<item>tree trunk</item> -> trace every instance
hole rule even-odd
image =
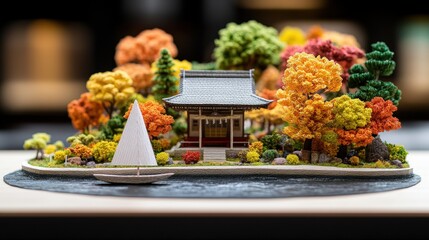
[[[305,162],[309,162],[311,159],[312,140],[313,139],[305,139],[303,148],[302,153],[302,160]]]
[[[347,145],[340,145],[339,148],[339,150],[337,154],[337,157],[343,160],[344,159],[346,158],[347,154]]]
[[[267,120],[267,134],[271,134],[271,121]]]

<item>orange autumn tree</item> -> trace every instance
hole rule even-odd
[[[102,105],[100,103],[89,100],[93,97],[91,95],[88,91],[87,93],[83,93],[79,99],[73,100],[67,105],[68,116],[70,117],[74,128],[84,133],[88,133],[91,127],[94,127],[99,125],[102,118],[104,110]]]
[[[121,65],[113,69],[113,71],[121,70],[127,73],[132,80],[133,81],[132,86],[134,87],[135,91],[144,95],[148,95],[152,86],[152,82],[153,74],[151,70],[151,68],[149,64],[143,64],[128,63]]]
[[[340,90],[342,83],[341,73],[342,69],[340,65],[326,58],[305,53],[297,53],[287,60],[287,67],[284,73],[283,82],[285,86],[277,91],[278,103],[284,106],[285,113],[282,119],[288,123],[283,132],[287,135],[296,140],[304,140],[303,158],[304,162],[309,160],[309,151],[311,151],[312,139],[320,139],[328,124],[333,118],[332,110],[333,104],[326,101],[318,92],[336,92]]]
[[[274,125],[280,124],[282,122],[281,115],[278,115],[282,113],[280,109],[281,108],[276,108],[277,104],[277,99],[276,94],[277,90],[273,90],[267,89],[266,88],[257,94],[261,97],[272,101],[268,106],[266,109],[261,108],[261,112],[267,127],[267,133],[271,133],[271,126]]]
[[[146,30],[143,31],[135,37],[127,36],[121,40],[116,47],[115,60],[118,66],[122,65],[126,63],[131,63],[150,64],[155,61],[159,58],[161,49],[165,48],[168,49],[172,57],[177,56],[178,51],[176,45],[174,44],[172,35],[171,35],[160,29],[156,28],[152,29]]]
[[[143,116],[148,133],[151,139],[160,135],[166,133],[172,129],[171,125],[174,121],[173,117],[165,114],[166,112],[163,106],[156,102],[152,101],[148,101],[144,103],[138,103]],[[130,104],[128,111],[125,113],[124,118],[128,119],[133,104]]]

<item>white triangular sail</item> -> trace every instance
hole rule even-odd
[[[146,166],[150,165],[155,167],[157,164],[154,153],[145,124],[143,117],[138,104],[137,100],[135,100],[128,119],[124,128],[121,138],[119,142],[111,164],[114,165],[121,165]]]

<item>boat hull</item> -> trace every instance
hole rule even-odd
[[[93,174],[93,176],[99,180],[110,183],[121,184],[148,184],[166,179],[175,174],[173,173],[161,173],[163,174],[143,175],[124,175],[102,174]]]

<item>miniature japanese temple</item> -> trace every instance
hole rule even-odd
[[[255,94],[255,85],[253,77],[253,70],[181,70],[180,79],[180,91],[177,95],[163,99],[167,106],[179,111],[187,111],[188,121],[188,135],[182,143],[182,147],[201,147],[220,146],[233,148],[236,147],[247,147],[248,139],[244,133],[244,111],[247,110],[261,108],[266,108],[272,101],[260,97]]]

